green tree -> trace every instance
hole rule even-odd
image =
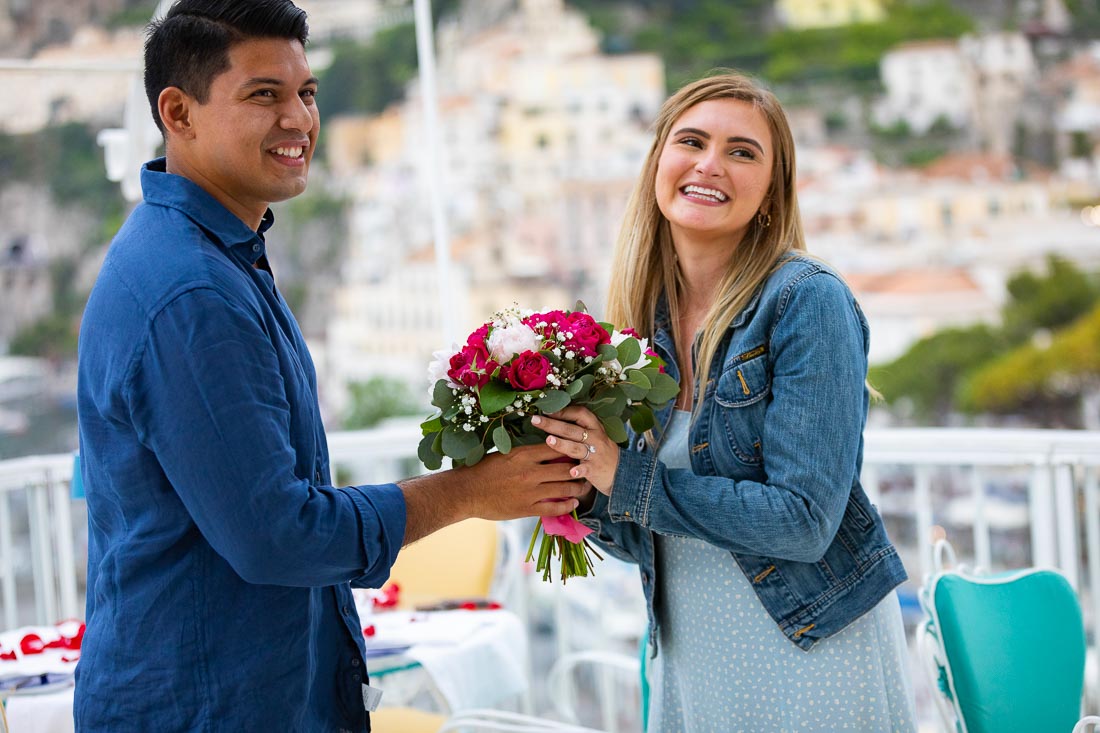
[[[1006,286],[1010,297],[1003,310],[1004,327],[1011,341],[1018,342],[1028,339],[1037,329],[1055,330],[1072,322],[1088,311],[1100,298],[1100,287],[1089,276],[1070,261],[1055,255],[1049,255],[1046,261],[1046,274],[1023,271],[1011,277]]]
[[[1003,336],[998,329],[985,324],[962,328],[953,328],[938,332],[917,342],[907,352],[890,363],[872,368],[868,380],[880,391],[887,402],[896,405],[905,400],[911,404],[915,417],[941,424],[952,413],[957,400],[957,391],[967,375],[986,363],[1006,346]]]
[[[402,380],[386,377],[373,377],[364,382],[354,382],[349,385],[351,404],[344,422],[344,429],[358,429],[369,428],[390,417],[419,414],[425,409],[411,394],[408,387]]]
[[[1048,343],[1027,343],[992,361],[969,376],[960,390],[960,403],[963,408],[973,412],[1024,413],[1044,426],[1100,429],[1100,415],[1095,414],[1100,390],[1100,304],[1093,309],[1053,335]]]

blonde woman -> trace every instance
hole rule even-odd
[[[908,577],[877,513],[859,483],[867,405],[867,322],[841,277],[806,254],[795,188],[794,144],[786,117],[776,98],[744,75],[725,73],[690,83],[667,100],[656,122],[656,136],[634,191],[616,248],[607,318],[648,336],[682,388],[676,403],[659,414],[656,428],[621,448],[608,438],[595,415],[579,407],[539,421],[554,449],[579,461],[572,474],[592,484],[582,517],[608,552],[638,564],[649,611],[652,650],[650,731],[913,731],[915,724],[902,621],[895,588]]]

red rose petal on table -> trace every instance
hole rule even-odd
[[[11,661],[16,660],[16,654],[14,650],[8,651],[0,650],[0,660]]]
[[[80,657],[79,653],[71,655],[63,655],[61,658],[62,662],[71,663],[79,661]]]
[[[24,636],[20,642],[20,649],[24,655],[38,654],[43,652],[46,646],[41,637],[33,633],[31,633]]]
[[[376,627],[372,624],[363,628],[363,633],[365,637],[374,637],[376,634]]]

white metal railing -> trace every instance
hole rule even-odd
[[[956,518],[952,540],[965,554],[967,541],[972,541],[974,565],[990,568],[1027,564],[1056,567],[1066,574],[1081,598],[1095,655],[1100,582],[1100,432],[981,429],[867,429],[863,480],[872,499],[892,523],[909,524],[919,568],[909,568],[916,581],[930,570],[934,532],[948,503],[969,505],[962,527]],[[51,623],[60,618],[82,616],[83,601],[78,582],[84,573],[77,566],[69,487],[73,463],[71,454],[0,460],[0,618],[8,629],[23,623]],[[421,471],[415,453],[421,435],[415,419],[393,421],[373,430],[330,433],[329,441],[335,478],[362,483],[381,483]],[[995,525],[990,480],[1015,471],[1021,515],[1009,543],[992,541],[1005,527]],[[19,619],[16,590],[30,582],[34,591],[34,619]],[[14,511],[21,494],[26,522]],[[1021,564],[1019,545],[1026,542],[1030,547]],[[1100,701],[1100,689],[1090,691],[1094,700]]]

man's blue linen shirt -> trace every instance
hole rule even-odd
[[[262,236],[273,220],[269,211],[258,234],[190,180],[166,173],[163,159],[148,163],[142,171],[143,199],[113,241],[85,310],[80,332],[78,398],[81,463],[89,516],[87,627],[77,679],[74,713],[78,731],[296,731],[361,731],[369,728],[361,686],[366,680],[363,639],[348,582],[376,588],[385,581],[404,537],[406,511],[403,495],[396,485],[332,488],[325,433],[318,410],[315,369],[299,329],[268,272],[253,267],[266,250]]]

